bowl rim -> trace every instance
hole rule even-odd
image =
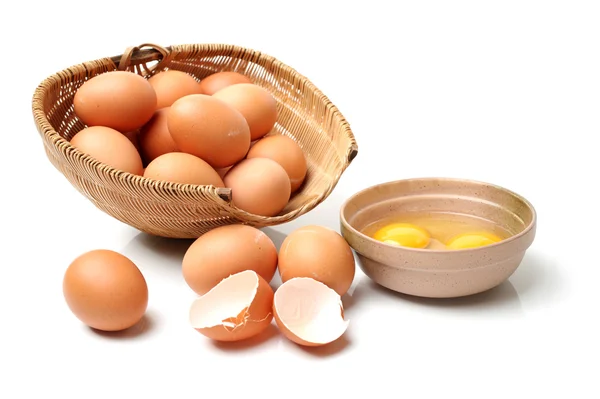
[[[537,226],[537,211],[531,202],[521,195],[511,190],[496,184],[474,179],[450,177],[432,177],[415,177],[388,181],[372,185],[357,191],[345,200],[340,207],[339,215],[342,226],[354,234],[376,245],[380,245],[386,248],[424,254],[463,254],[471,252],[477,252],[501,246],[517,240],[526,235]],[[359,196],[367,192],[383,186],[390,186],[402,183],[413,182],[432,181],[459,182],[488,186],[496,190],[502,191],[513,196],[524,203],[528,207],[532,214],[531,220],[522,231],[505,239],[495,243],[480,247],[451,250],[445,249],[432,249],[405,247],[385,243],[372,238],[353,227],[345,218],[344,213],[349,203]]]

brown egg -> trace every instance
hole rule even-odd
[[[184,96],[192,94],[202,94],[202,90],[199,83],[190,75],[184,72],[176,70],[168,70],[159,73],[153,76],[148,80],[156,92],[157,98],[157,109],[170,106],[178,99]]]
[[[100,126],[94,126],[80,130],[70,141],[71,145],[101,162],[116,169],[138,175],[143,174],[143,166],[141,158],[134,145],[127,136],[111,128]]]
[[[251,270],[257,273],[269,283],[276,272],[277,262],[277,251],[275,245],[265,233],[258,229],[247,225],[236,224],[218,227],[202,235],[189,247],[184,256],[182,264],[182,272],[185,280],[192,290],[201,295],[205,294],[222,280],[230,275],[247,270]]]
[[[268,158],[273,160],[282,166],[288,174],[290,181],[292,194],[299,189],[305,178],[307,171],[307,164],[306,159],[301,147],[292,139],[283,135],[271,135],[263,138],[257,141],[250,149],[246,158]]]
[[[122,132],[126,132],[138,129],[151,118],[155,110],[157,102],[156,93],[148,81],[142,77],[134,73],[122,71],[113,71],[98,75],[85,82],[76,92],[73,100],[75,113],[87,126],[106,126]]]
[[[215,93],[212,97],[220,99],[239,111],[245,118],[249,126],[252,140],[256,140],[264,136],[272,130],[277,120],[277,103],[273,96],[265,89],[259,86],[252,84],[246,83],[229,86]]]
[[[117,331],[126,329],[137,323],[145,314],[148,302],[148,288],[144,277],[138,268],[130,259],[119,253],[109,250],[100,249],[87,252],[76,258],[67,268],[63,281],[63,293],[68,306],[75,316],[88,326],[102,331]]]
[[[168,129],[167,122],[167,114],[170,107],[166,107],[156,111],[151,119],[142,127],[138,136],[138,140],[141,154],[143,159],[147,164],[159,156],[167,153],[179,151]]]
[[[250,144],[250,133],[248,125],[241,113],[229,106],[225,102],[203,94],[197,94],[183,97],[173,103],[168,112],[167,117],[168,129],[179,150],[201,158],[215,168],[224,168],[232,165],[244,158],[248,151]]]
[[[139,142],[139,129],[138,129],[131,131],[122,133],[131,141],[131,142],[139,153],[140,153],[141,149]]]
[[[229,167],[217,169],[216,170],[220,177],[223,179],[226,174],[232,167],[232,166]]]
[[[250,79],[246,76],[239,73],[233,72],[226,72],[219,72],[208,76],[201,80],[200,85],[202,90],[204,94],[211,95],[224,88],[233,85],[243,83],[252,83]]]
[[[224,187],[224,183],[216,171],[207,163],[203,160],[190,154],[179,152],[171,152],[158,157],[148,164],[144,172],[144,177],[150,178],[156,180],[185,184],[206,185],[212,185],[216,187]]]
[[[340,234],[328,228],[314,225],[310,225],[298,229],[289,234],[282,243],[279,253],[279,273],[283,282],[300,277],[307,277],[319,281],[334,290],[341,296],[347,292],[353,281],[355,274],[355,261],[351,248]]]
[[[225,176],[224,180],[225,186],[232,189],[232,201],[235,206],[245,211],[256,215],[267,216],[275,216],[283,209],[289,200],[291,192],[290,182],[287,173],[279,164],[272,160],[265,158],[254,158],[252,159],[246,159],[233,167]]]

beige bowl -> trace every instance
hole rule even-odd
[[[418,178],[391,182],[370,187],[355,194],[342,205],[340,214],[342,235],[356,252],[360,267],[369,278],[382,286],[401,293],[422,297],[441,298],[465,296],[485,291],[499,285],[510,277],[520,264],[526,251],[534,240],[536,228],[536,213],[532,205],[524,198],[502,187],[477,181],[447,178]],[[367,225],[396,213],[409,211],[426,212],[454,212],[480,217],[495,223],[511,232],[512,236],[500,242],[483,247],[457,250],[441,250],[417,249],[386,244],[371,238],[361,232]]]

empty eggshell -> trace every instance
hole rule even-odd
[[[277,120],[277,102],[270,92],[260,86],[249,83],[243,83],[232,85],[220,90],[213,95],[214,98],[218,98],[237,110],[244,116],[249,126],[252,140],[256,140],[264,136],[272,130]]]
[[[284,336],[297,344],[305,346],[321,346],[333,342],[342,336],[348,328],[349,321],[344,320],[343,305],[340,296],[326,285],[310,278],[294,278],[282,284],[275,292],[273,306],[273,312],[276,323]]]
[[[202,90],[204,94],[211,95],[224,88],[232,85],[244,83],[251,83],[251,80],[246,76],[236,72],[225,71],[223,72],[219,72],[208,76],[201,80],[200,85]]]
[[[207,293],[194,301],[190,309],[189,317],[192,327],[205,336],[216,341],[238,341],[250,338],[259,334],[267,328],[273,319],[273,290],[265,280],[253,271],[244,271],[230,276],[222,281]]]
[[[168,70],[159,73],[151,77],[148,81],[151,84],[155,91],[157,96],[157,109],[170,106],[178,99],[187,95],[194,94],[202,94],[202,90],[199,83],[190,75],[184,72],[176,70]]]

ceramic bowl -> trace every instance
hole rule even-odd
[[[340,226],[342,235],[356,253],[359,266],[365,274],[377,284],[398,292],[421,297],[442,298],[458,297],[479,293],[497,286],[509,278],[519,266],[527,250],[534,240],[536,231],[536,213],[534,207],[523,197],[507,189],[491,184],[477,181],[448,178],[415,178],[376,185],[358,192],[344,202],[340,212]],[[510,231],[512,235],[503,241],[482,247],[456,250],[443,250],[418,249],[387,244],[374,239],[362,233],[365,226],[394,214],[410,211],[423,212],[448,212],[461,213],[486,219]]]

